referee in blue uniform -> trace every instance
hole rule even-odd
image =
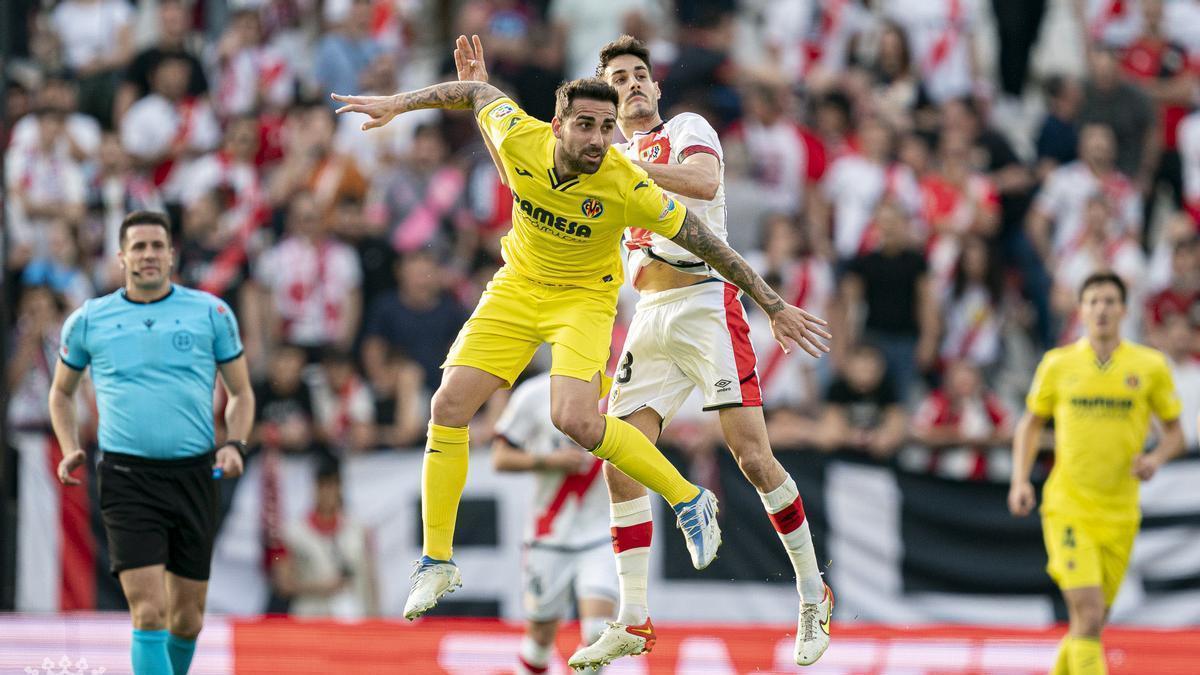
[[[251,432],[255,405],[236,320],[227,304],[210,294],[171,284],[170,275],[175,256],[166,215],[140,211],[129,214],[121,224],[119,260],[125,276],[125,286],[112,294],[90,300],[70,315],[63,327],[60,354],[49,399],[53,427],[64,454],[57,476],[64,485],[80,484],[70,474],[85,463],[85,453],[79,446],[73,398],[85,369],[90,366],[99,414],[99,443],[102,457],[97,469],[102,520],[106,529],[112,573],[118,577],[131,611],[133,627],[132,662],[135,675],[180,675],[188,671],[202,623],[218,512],[217,477],[233,478],[242,472],[246,438]],[[217,447],[214,436],[213,385],[218,371],[230,396],[224,414],[229,438]]]

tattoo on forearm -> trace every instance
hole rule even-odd
[[[410,92],[403,92],[395,95],[397,108],[403,112],[430,108],[453,109],[472,109],[476,113],[486,105],[503,96],[503,92],[488,83],[471,81],[441,83]]]
[[[720,239],[696,216],[689,211],[680,230],[672,240],[707,263],[725,278],[748,294],[766,313],[771,314],[784,308],[785,304],[782,299],[748,264],[739,254]]]

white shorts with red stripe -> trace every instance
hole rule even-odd
[[[762,406],[762,398],[756,367],[756,356],[750,340],[749,327],[739,297],[741,292],[733,285],[716,278],[690,286],[643,295],[637,305],[614,380],[609,402],[609,414],[623,418],[646,406],[655,410],[667,425],[696,387],[703,393],[705,411],[740,406]]]
[[[615,601],[619,599],[615,558],[609,540],[602,540],[595,545],[579,550],[566,549],[554,546],[540,546],[536,541],[526,546],[522,567],[524,586],[523,602],[527,619],[535,622],[569,618],[572,599],[595,598]]]

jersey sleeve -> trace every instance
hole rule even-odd
[[[1052,357],[1047,356],[1038,365],[1032,384],[1026,398],[1026,406],[1029,412],[1042,418],[1052,418],[1056,400],[1055,387],[1057,383],[1054,374]]]
[[[74,370],[82,371],[90,364],[91,356],[86,344],[87,332],[87,302],[69,315],[62,328],[59,355],[63,363]]]
[[[681,229],[686,213],[686,208],[663,190],[641,169],[631,164],[634,182],[625,201],[625,222],[628,226],[644,228],[669,239],[674,237]]]
[[[694,154],[702,153],[711,155],[719,161],[723,161],[723,153],[718,135],[711,125],[702,116],[692,113],[685,113],[672,133],[672,146],[676,148],[676,161],[680,163]]]
[[[229,306],[223,301],[216,298],[210,309],[210,316],[214,331],[214,341],[213,350],[216,361],[221,364],[232,361],[242,355],[244,350],[240,336],[237,320]]]
[[[1182,403],[1174,383],[1171,371],[1165,359],[1159,357],[1150,381],[1149,400],[1151,409],[1160,420],[1167,422],[1177,419],[1182,412]]]
[[[477,120],[483,133],[499,151],[506,139],[524,129],[543,123],[531,117],[524,111],[509,97],[503,96],[490,103],[480,110],[477,116]]]

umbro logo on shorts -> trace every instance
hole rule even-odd
[[[722,379],[714,383],[714,387],[715,386],[719,388],[728,387],[733,382],[727,379]]]

